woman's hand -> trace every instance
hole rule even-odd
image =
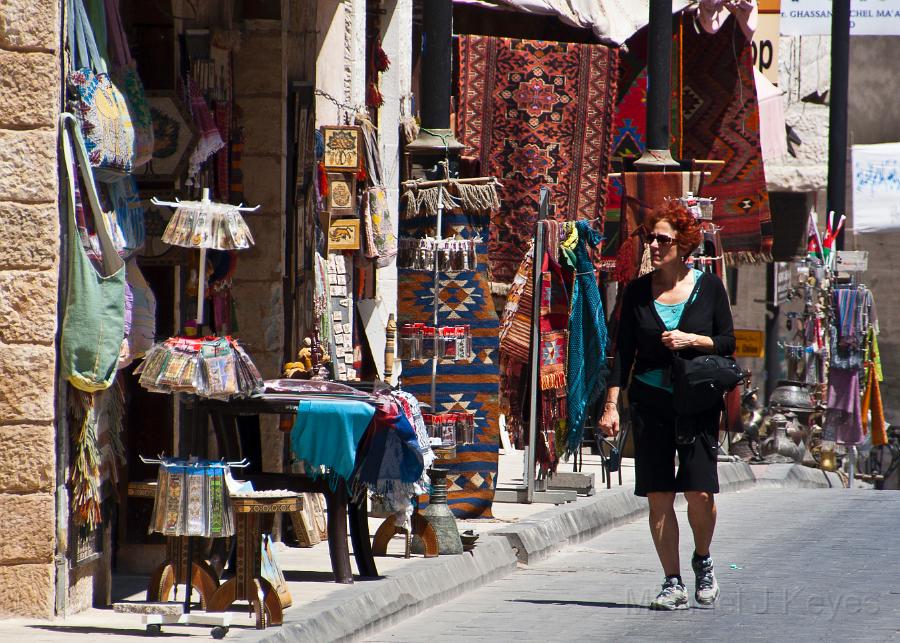
[[[662,333],[661,340],[665,347],[671,350],[679,350],[693,347],[698,336],[694,334],[683,332],[679,330],[667,331]]]
[[[599,422],[599,427],[604,434],[609,437],[614,437],[618,434],[620,429],[619,422],[619,413],[616,405],[611,403],[605,403],[604,410]]]

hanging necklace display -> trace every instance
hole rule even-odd
[[[441,272],[455,272],[476,270],[477,264],[476,244],[483,242],[480,238],[470,239],[436,239],[429,236],[421,239],[413,238],[402,238],[399,243],[398,260],[398,267],[406,269],[432,271],[437,270]]]
[[[204,338],[174,337],[154,345],[147,353],[143,362],[135,371],[142,386],[152,392],[173,393],[184,392],[217,399],[227,399],[233,396],[245,397],[263,390],[264,384],[261,375],[244,349],[232,337],[208,337]],[[198,296],[195,321],[198,331],[202,328],[204,318],[205,278],[206,253],[208,249],[223,250],[247,249],[253,244],[253,238],[240,212],[251,212],[259,209],[212,202],[209,198],[209,188],[203,188],[201,201],[162,201],[154,198],[150,201],[155,205],[169,207],[175,210],[161,238],[167,243],[200,250],[198,277]]]

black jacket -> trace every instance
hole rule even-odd
[[[672,352],[662,344],[661,335],[666,329],[656,310],[652,294],[651,273],[632,281],[624,290],[617,338],[614,365],[608,382],[609,386],[628,386],[633,366],[635,373],[643,373],[649,370],[666,368],[670,365]],[[731,355],[735,349],[733,322],[727,293],[720,279],[712,274],[704,273],[696,286],[696,295],[685,307],[677,328],[682,331],[711,337],[714,345],[713,353],[719,355]],[[680,351],[681,356],[688,359],[702,354],[693,348]]]

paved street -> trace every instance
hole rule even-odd
[[[663,579],[644,518],[635,521],[449,603],[441,605],[367,639],[371,642],[578,641],[619,640],[737,641],[756,640],[793,641],[900,641],[900,541],[897,536],[900,523],[900,492],[863,490],[795,490],[771,489],[720,495],[719,519],[713,552],[722,593],[718,606],[712,610],[696,608],[672,613],[653,612],[646,608]],[[689,564],[692,547],[684,507],[679,512],[682,537],[682,573],[692,597],[693,577]]]

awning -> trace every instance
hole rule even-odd
[[[498,9],[509,9],[539,15],[556,15],[562,22],[575,27],[591,29],[598,39],[602,42],[619,46],[649,22],[649,0],[453,0],[458,3],[478,5]],[[678,13],[691,4],[689,0],[672,0],[673,13]]]

